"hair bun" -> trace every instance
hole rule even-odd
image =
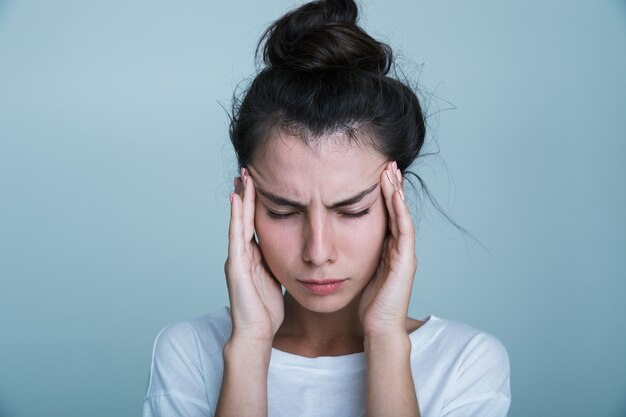
[[[388,46],[375,40],[357,25],[358,8],[353,0],[328,0],[310,2],[288,13],[271,25],[264,33],[257,48],[257,53],[262,45],[263,59],[266,65],[293,71],[313,72],[336,68],[357,68],[385,75],[389,70],[392,59],[392,51]]]

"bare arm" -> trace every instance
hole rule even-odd
[[[231,339],[224,348],[224,372],[219,400],[215,417],[267,416],[267,376],[271,351],[271,344],[267,345],[251,343],[247,341]]]
[[[377,272],[363,292],[360,302],[360,315],[365,333],[365,347],[367,371],[366,382],[366,408],[368,417],[419,417],[420,413],[410,366],[411,343],[406,330],[406,320],[414,276],[417,266],[417,261],[415,256],[414,227],[402,193],[403,180],[395,162],[390,162],[384,170],[381,177],[381,184],[388,212],[389,232]]]
[[[268,414],[267,395],[267,377],[271,353],[272,341],[284,317],[282,293],[279,285],[262,263],[262,257],[258,246],[254,239],[254,202],[255,194],[254,185],[246,170],[242,169],[242,180],[237,182],[237,193],[231,194],[231,217],[229,229],[229,239],[228,258],[225,264],[225,272],[228,288],[233,326],[232,334],[223,351],[224,369],[221,389],[216,411],[216,417],[264,417]]]
[[[367,368],[366,387],[366,408],[368,417],[416,417],[420,416],[410,365],[410,358],[411,344],[406,331],[402,333],[376,336],[367,336],[365,340],[365,348]]]

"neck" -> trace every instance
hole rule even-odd
[[[363,331],[358,314],[358,297],[341,310],[331,313],[319,313],[310,311],[304,308],[286,291],[284,298],[285,318],[274,340],[274,347],[288,352],[310,357],[343,355],[363,351]]]

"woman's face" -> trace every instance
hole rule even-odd
[[[307,146],[300,138],[284,134],[272,136],[247,167],[256,186],[255,227],[260,247],[267,265],[273,274],[299,304],[308,310],[323,313],[338,311],[355,299],[370,280],[378,265],[387,229],[387,212],[380,186],[380,178],[387,159],[369,145],[358,145],[339,135],[321,138],[319,145]],[[331,281],[341,280],[341,284],[325,285],[310,284],[305,281]]]

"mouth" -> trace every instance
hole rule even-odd
[[[338,290],[342,286],[346,279],[328,279],[326,280],[298,280],[308,291],[316,295],[328,295],[333,293]]]

